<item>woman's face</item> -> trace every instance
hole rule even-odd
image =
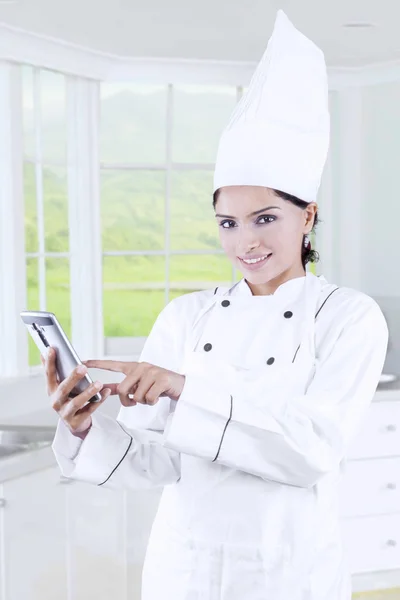
[[[229,186],[220,188],[215,208],[216,216],[219,227],[219,233],[222,247],[230,260],[242,273],[247,281],[257,286],[274,282],[278,285],[291,278],[304,276],[305,272],[301,260],[303,236],[311,231],[317,207],[315,203],[309,204],[306,209],[301,209],[289,201],[280,198],[269,188],[254,186]],[[253,258],[261,259],[260,261],[250,264],[244,261]],[[263,293],[272,293],[268,292],[266,287]],[[258,292],[263,294],[261,287]]]

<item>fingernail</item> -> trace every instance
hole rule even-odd
[[[85,374],[86,372],[86,368],[82,365],[78,367],[77,372],[79,374]]]
[[[96,390],[100,390],[103,386],[103,385],[100,381],[96,381],[94,385],[94,386]]]

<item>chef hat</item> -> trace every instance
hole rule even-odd
[[[330,121],[329,117],[327,72],[323,52],[311,41],[295,28],[283,11],[278,10],[273,32],[264,55],[253,76],[248,90],[237,105],[229,123],[220,140],[214,176],[214,191],[224,186],[243,185],[262,186],[280,190],[293,195],[307,202],[315,202],[329,146]]]

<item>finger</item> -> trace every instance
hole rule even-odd
[[[58,385],[57,394],[58,399],[62,404],[70,400],[70,395],[73,390],[78,383],[84,378],[87,372],[86,366],[79,365]]]
[[[141,378],[139,382],[136,390],[134,394],[134,398],[135,402],[143,404],[147,404],[147,395],[150,389],[156,381],[154,375],[151,371],[147,371]]]
[[[152,406],[156,404],[159,400],[160,396],[161,397],[165,387],[162,383],[156,381],[148,390],[145,396],[145,400],[148,405]]]
[[[111,395],[110,390],[110,388],[103,388],[100,393],[101,393],[101,400],[96,402],[90,402],[85,405],[81,408],[75,413],[78,417],[78,415],[83,415],[88,416],[86,415],[91,414]]]
[[[129,396],[134,394],[137,388],[138,382],[141,375],[137,372],[134,374],[128,375],[124,380],[117,385],[117,392],[119,396],[121,402],[123,406],[131,406],[136,404],[136,399]]]
[[[133,406],[137,404],[132,394],[126,393],[119,393],[119,398],[122,405],[128,407]]]
[[[84,362],[85,366],[89,368],[95,368],[112,371],[119,372],[126,374],[131,370],[133,365],[134,366],[139,363],[131,362],[126,362],[110,360],[89,360]]]
[[[105,383],[104,386],[104,388],[106,388],[110,389],[110,395],[118,395],[118,389],[117,389],[119,384],[117,383]]]
[[[67,401],[61,404],[60,410],[60,414],[62,413],[63,418],[69,420],[75,416],[77,412],[85,406],[95,394],[102,390],[103,386],[101,382],[98,381],[93,383],[80,394],[72,398],[68,398]]]
[[[47,385],[48,393],[51,395],[56,391],[59,384],[57,375],[56,366],[56,351],[52,348],[48,348],[47,357],[45,361],[45,365],[47,378]]]

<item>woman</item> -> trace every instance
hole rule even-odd
[[[123,406],[116,421],[96,412],[99,404],[87,404],[94,388],[71,400],[67,395],[84,374],[78,369],[60,385],[56,379],[54,350],[46,359],[48,387],[60,419],[53,447],[63,475],[101,485],[136,489],[165,486],[149,542],[143,574],[142,600],[351,600],[350,578],[343,555],[338,516],[338,485],[347,450],[371,402],[384,363],[388,334],[385,321],[377,303],[359,291],[338,287],[306,271],[306,263],[315,258],[308,238],[317,220],[316,196],[328,147],[329,123],[325,66],[321,52],[280,11],[265,55],[220,142],[214,182],[214,206],[223,250],[245,276],[236,286],[188,294],[170,302],[158,317],[144,347],[140,362],[87,361],[86,365],[125,373],[123,383],[106,385],[101,392],[104,400],[110,393],[119,394]]]

